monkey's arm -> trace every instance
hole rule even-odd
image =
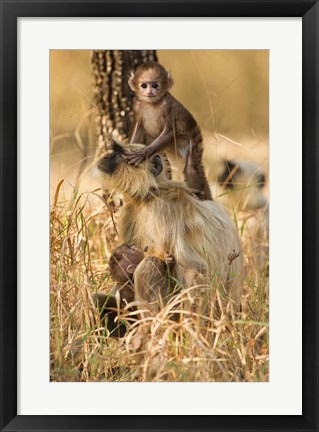
[[[124,157],[129,163],[135,165],[133,166],[138,166],[142,161],[151,156],[172,142],[172,140],[174,137],[174,133],[172,129],[168,129],[165,125],[165,127],[161,134],[150,144],[142,150],[137,152],[127,153]]]
[[[137,143],[142,143],[143,141],[143,129],[139,122],[136,122],[130,139],[129,142],[130,144]]]

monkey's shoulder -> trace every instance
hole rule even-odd
[[[195,119],[185,106],[172,95],[168,92],[168,103],[170,106],[170,114],[174,117],[176,121],[177,131],[182,134],[198,128],[198,125]]]

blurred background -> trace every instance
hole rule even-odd
[[[158,61],[171,72],[175,82],[172,93],[194,116],[203,131],[205,145],[204,162],[208,177],[213,189],[218,174],[221,168],[220,161],[226,159],[255,162],[268,176],[269,93],[269,56],[267,50],[157,50]],[[96,147],[95,101],[94,101],[91,58],[91,50],[50,50],[50,131],[51,195],[53,195],[60,179],[69,180],[63,185],[66,189],[75,182],[80,168],[85,168],[82,178],[80,188],[85,189],[98,186],[94,171],[91,165]],[[83,148],[88,152],[83,154]]]

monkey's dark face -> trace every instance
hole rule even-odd
[[[227,190],[233,191],[231,192],[233,193],[225,195],[224,200],[228,200],[227,206],[238,205],[240,202],[240,207],[243,209],[255,209],[263,207],[267,204],[268,201],[266,197],[262,192],[266,182],[266,178],[261,166],[249,161],[243,161],[233,162],[225,159],[224,164],[223,171],[217,178],[218,183]]]
[[[131,198],[144,199],[151,193],[158,189],[157,178],[163,171],[163,164],[160,155],[156,154],[145,160],[136,167],[128,163],[124,156],[126,152],[136,151],[140,151],[144,149],[146,145],[138,144],[134,144],[123,146],[113,142],[99,159],[97,166],[99,170],[103,175],[103,182],[106,188],[111,191],[116,191],[125,194]],[[167,176],[164,171],[163,176]]]
[[[99,160],[98,165],[98,169],[103,172],[107,174],[111,174],[114,173],[118,165],[121,160],[124,153],[124,152],[123,148],[116,143],[114,142],[110,148],[103,154],[103,157]]]
[[[222,185],[227,189],[233,189],[245,187],[255,187],[258,189],[262,189],[265,185],[266,181],[265,176],[261,168],[257,165],[246,161],[242,161],[235,163],[229,160],[224,160],[224,169],[222,173],[218,176],[218,182]]]

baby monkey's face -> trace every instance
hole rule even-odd
[[[173,80],[170,74],[166,71],[164,67],[158,63],[154,62],[147,62],[138,66],[135,73],[132,72],[128,82],[129,86],[134,92],[138,100],[152,104],[161,100],[173,85]]]
[[[150,70],[145,72],[141,74],[138,80],[138,97],[143,100],[152,103],[158,101],[163,95],[166,91],[167,87],[163,81],[163,79],[161,79],[154,73]]]

